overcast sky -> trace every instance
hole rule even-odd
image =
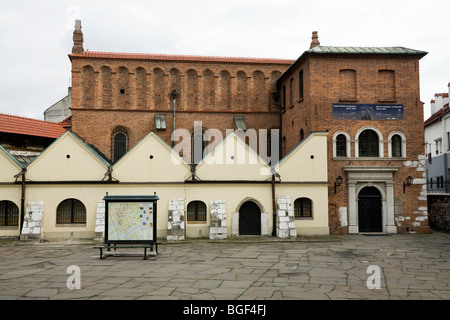
[[[0,112],[39,119],[43,119],[44,110],[64,97],[70,84],[70,62],[67,55],[71,52],[74,19],[82,19],[85,50],[123,52],[242,57],[283,58],[296,59],[309,47],[312,31],[318,30],[320,45],[341,46],[401,46],[429,52],[420,62],[421,99],[425,104],[425,119],[430,115],[429,106],[434,93],[447,92],[450,79],[450,1],[446,0],[339,0],[317,0],[313,1],[291,0],[140,0],[129,1],[109,0],[70,1],[58,0],[39,1],[33,0],[0,0]]]

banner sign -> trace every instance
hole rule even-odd
[[[384,105],[382,104],[333,104],[332,111],[333,119],[352,120],[403,120],[403,104]]]

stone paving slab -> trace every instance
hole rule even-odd
[[[258,300],[346,300],[350,299],[369,300],[425,299],[440,300],[450,300],[450,233],[435,232],[427,235],[390,235],[373,237],[364,235],[352,235],[299,237],[295,240],[281,240],[269,237],[245,239],[236,238],[218,241],[202,240],[188,240],[184,242],[164,242],[159,247],[159,255],[143,261],[142,256],[116,256],[101,260],[93,241],[53,241],[41,243],[2,239],[0,243],[0,300],[76,299],[89,300]],[[80,271],[80,289],[68,287],[67,282],[72,275],[66,271],[69,266],[78,266]],[[367,288],[368,279],[373,275],[367,268],[374,265],[379,268],[379,288]]]

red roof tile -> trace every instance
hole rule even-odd
[[[286,59],[260,58],[236,57],[227,57],[205,56],[183,55],[152,54],[146,53],[123,53],[107,52],[89,51],[85,51],[83,55],[69,54],[69,57],[74,58],[87,58],[110,59],[125,59],[146,60],[169,61],[205,62],[232,63],[255,64],[292,64],[296,60]]]
[[[57,138],[61,136],[66,130],[61,124],[55,123],[34,119],[10,115],[0,113],[0,132],[2,132],[18,134],[35,136],[51,138]]]

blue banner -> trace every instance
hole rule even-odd
[[[378,104],[333,104],[332,113],[333,111],[333,119],[352,120],[403,120],[403,104],[394,104],[390,105]]]

